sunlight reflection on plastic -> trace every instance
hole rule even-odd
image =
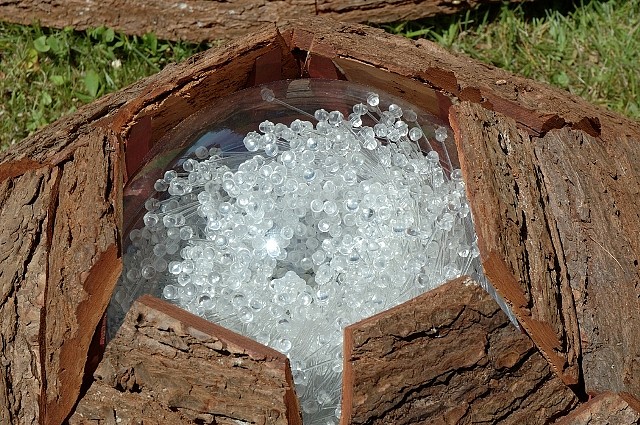
[[[293,376],[306,424],[338,424],[340,413],[343,329],[348,325],[403,302],[477,268],[479,254],[460,170],[454,170],[443,142],[449,137],[449,128],[424,118],[428,115],[385,94],[370,92],[344,111],[320,108],[310,113],[279,99],[270,87],[261,89],[261,99],[300,115],[288,123],[264,121],[243,136],[242,144],[233,148],[199,147],[176,169],[169,170],[153,184],[157,193],[145,203],[144,226],[130,232],[131,247],[125,255],[125,278],[132,283],[141,280],[159,288],[163,296],[187,310],[272,347],[290,357]]]

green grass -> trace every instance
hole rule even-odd
[[[433,40],[449,48],[533,79],[549,82],[581,96],[594,103],[603,105],[636,119],[640,119],[640,74],[637,67],[640,62],[640,0],[585,1],[573,5],[570,1],[537,0],[530,3],[489,7],[461,14],[384,26],[387,31],[413,38],[422,37]],[[151,34],[140,37],[129,37],[104,27],[79,33],[71,29],[59,30],[42,29],[37,26],[20,26],[0,22],[0,150],[15,143],[64,114],[72,113],[82,104],[158,71],[170,62],[177,62],[210,46],[161,41]]]
[[[506,5],[469,12],[461,16],[438,18],[386,26],[385,30],[413,38],[422,37],[433,40],[453,50],[530,78],[559,86],[594,103],[602,105],[636,119],[640,119],[640,70],[640,0],[583,1],[573,5],[568,1],[536,1],[515,6]]]
[[[110,29],[99,28],[77,33],[70,28],[62,30],[41,29],[37,26],[21,26],[0,22],[0,150],[15,143],[63,115],[74,112],[80,105],[87,103],[104,94],[126,86],[143,77],[157,72],[170,62],[178,62],[210,46],[203,44],[198,45],[160,41],[152,34],[136,37],[117,33]]]

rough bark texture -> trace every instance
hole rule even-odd
[[[284,425],[301,423],[287,357],[275,351],[184,311],[175,306],[149,296],[143,296],[133,304],[116,336],[108,345],[103,358],[94,375],[95,380],[79,404],[70,420],[70,424],[108,424],[113,422],[134,423],[138,420],[159,424],[235,424],[240,423]]]
[[[118,217],[116,206],[117,179],[114,154],[109,149],[116,144],[114,134],[104,129],[90,134],[83,134],[73,142],[74,153],[50,157],[47,164],[39,164],[19,175],[0,179],[0,218],[3,224],[0,236],[0,259],[2,266],[0,273],[0,350],[2,374],[0,381],[0,418],[2,423],[60,423],[68,414],[78,396],[89,345],[96,327],[110,298],[114,282],[120,272],[116,259],[118,253]]]
[[[347,328],[345,335],[344,423],[365,424],[456,423],[542,424],[564,415],[578,403],[575,395],[554,373],[527,336],[513,326],[497,304],[479,285],[469,278],[462,277],[395,308]]]
[[[528,300],[522,282],[526,282],[529,264],[515,272],[526,257],[510,257],[501,244],[491,248],[499,254],[483,259],[493,263],[495,284],[518,311],[523,325],[568,381],[582,369],[588,390],[638,391],[637,329],[638,269],[637,205],[639,124],[562,91],[451,53],[427,41],[412,41],[363,26],[344,24],[318,18],[285,24],[279,30],[271,25],[245,38],[194,57],[80,109],[0,155],[0,261],[0,423],[60,423],[76,401],[89,342],[118,275],[122,185],[132,176],[161,137],[184,119],[227,94],[262,82],[303,76],[340,78],[366,84],[402,97],[446,119],[450,104],[465,100],[478,106],[481,132],[495,124],[509,133],[512,147],[524,148],[529,139],[529,154],[521,156],[522,163],[504,162],[541,178],[540,183],[512,173],[526,192],[514,195],[515,185],[496,193],[505,209],[497,212],[531,226],[525,252],[552,255],[528,261],[545,275],[528,277],[537,283]],[[543,204],[543,212],[529,205],[527,210],[552,224],[547,235],[528,217],[521,215],[527,202]],[[467,119],[467,128],[458,122],[458,135],[478,128]],[[471,192],[474,214],[483,201]],[[544,187],[546,194],[538,202],[532,191]],[[531,318],[532,310],[549,319],[542,323]],[[511,233],[496,241],[521,241]],[[505,231],[516,232],[522,227],[511,223]],[[558,311],[543,312],[544,303]],[[510,248],[516,253],[524,252],[517,245]],[[561,322],[565,333],[555,334]],[[535,161],[533,172],[525,160]],[[484,121],[486,113],[497,122]],[[511,205],[515,195],[518,211]],[[561,295],[552,304],[553,293]]]
[[[41,364],[41,335],[45,333],[41,323],[46,283],[46,271],[49,219],[48,211],[55,185],[57,170],[51,175],[45,171],[37,170],[25,174],[16,179],[3,181],[0,185],[0,219],[3,224],[0,228],[0,236],[3,242],[0,246],[0,260],[2,264],[0,271],[0,350],[0,417],[4,423],[37,423],[40,414],[39,407],[40,395],[44,385]]]
[[[577,382],[583,377],[587,392],[624,391],[640,395],[640,296],[640,241],[637,230],[640,207],[640,139],[612,133],[607,141],[594,138],[584,132],[567,129],[552,130],[542,137],[534,137],[517,128],[515,121],[476,105],[464,103],[453,108],[460,157],[477,231],[483,264],[488,277],[511,304],[521,323],[568,382]]]
[[[612,393],[603,393],[577,408],[570,414],[555,423],[556,425],[635,425],[640,424],[640,402],[637,400],[631,400],[628,395],[623,395]]]
[[[286,20],[307,18],[318,15],[350,22],[390,22],[417,19],[438,14],[453,13],[483,4],[500,2],[500,0],[471,0],[467,1],[441,0],[395,0],[391,1],[373,0],[280,0],[276,1],[258,0],[232,0],[228,1],[196,0],[177,1],[173,0],[109,0],[100,2],[79,0],[56,0],[44,2],[37,0],[0,0],[0,20],[25,24],[39,21],[41,25],[60,28],[71,25],[78,30],[105,25],[132,34],[140,35],[149,32],[155,32],[157,36],[164,39],[197,41],[229,39],[248,34],[259,29],[262,25]],[[510,0],[516,2],[526,0]]]

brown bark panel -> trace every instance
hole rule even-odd
[[[581,405],[572,412],[555,423],[555,425],[635,425],[640,424],[640,410],[638,410],[622,396],[618,394],[608,392],[599,395],[588,402]],[[640,402],[635,400],[636,405]]]
[[[47,230],[50,226],[49,206],[56,194],[57,170],[39,170],[28,172],[18,177],[0,182],[0,260],[2,264],[0,270],[0,423],[15,424],[36,424],[40,418],[40,394],[46,382],[41,366],[43,350],[41,336],[44,332],[41,320],[44,313],[44,304],[47,268],[47,251],[50,241]]]
[[[514,327],[493,299],[469,277],[462,277],[401,305],[346,328],[345,333],[345,362],[343,423],[362,424],[457,423],[540,424],[567,413],[578,403],[576,397],[551,370],[547,362],[539,353],[529,338]]]
[[[44,363],[47,378],[46,393],[46,423],[61,423],[69,413],[78,395],[90,342],[96,328],[111,297],[113,285],[120,273],[121,267],[118,262],[119,239],[118,230],[120,219],[117,214],[115,191],[120,182],[119,176],[115,175],[115,155],[111,149],[116,143],[113,134],[101,129],[80,137],[72,159],[60,164],[59,192],[53,212],[55,222],[52,227],[45,303],[46,313],[45,317],[46,333],[44,337],[46,356]]]
[[[552,219],[554,244],[560,260],[560,267],[573,292],[582,343],[582,365],[586,389],[591,392],[613,391],[631,393],[640,399],[640,136],[632,138],[619,135],[607,142],[594,138],[583,132],[563,129],[549,132],[543,139],[535,139],[533,144],[538,172],[546,193],[546,209]]]
[[[230,39],[257,31],[262,25],[287,20],[308,18],[317,15],[353,22],[388,22],[417,19],[444,13],[453,13],[487,3],[498,3],[500,0],[486,0],[452,1],[428,0],[410,1],[406,0],[384,1],[352,0],[348,1],[332,0],[280,0],[276,1],[258,0],[237,0],[221,1],[199,0],[156,0],[152,1],[136,0],[110,0],[89,3],[81,0],[56,0],[44,2],[37,0],[13,0],[0,3],[0,20],[25,24],[39,21],[41,25],[60,28],[71,26],[80,30],[104,25],[132,34],[141,35],[148,32],[155,32],[157,36],[164,39],[196,41]],[[510,0],[516,3],[523,0]]]
[[[640,207],[640,151],[637,138],[631,139],[619,134],[612,142],[595,139],[584,132],[569,129],[553,130],[541,138],[531,136],[516,128],[515,121],[475,105],[464,103],[452,108],[452,118],[485,271],[491,281],[512,306],[521,323],[568,382],[582,374],[587,392],[626,391],[637,396],[640,392],[640,270],[638,263],[640,248],[637,229]],[[556,345],[548,330],[552,330],[560,345]],[[558,362],[556,355],[564,355],[565,364]]]
[[[551,233],[555,228],[545,204],[546,194],[542,187],[529,135],[523,130],[518,129],[514,120],[487,110],[478,105],[463,103],[452,109],[452,121],[470,203],[472,209],[481,256],[487,276],[512,306],[521,323],[546,356],[568,383],[577,383],[579,378],[580,341],[575,309],[569,284],[562,269],[563,259],[558,256]],[[523,296],[516,298],[510,289],[520,289]]]
[[[115,416],[127,423],[142,419],[151,423],[193,424],[200,423],[234,424],[239,423],[268,424],[301,424],[287,357],[275,351],[184,311],[175,306],[149,296],[143,296],[133,304],[115,338],[108,345],[103,359],[94,374],[95,380],[70,419],[70,424],[108,424]]]
[[[118,178],[113,152],[109,151],[116,142],[114,133],[99,130],[76,137],[74,155],[64,155],[18,176],[7,176],[1,183],[0,216],[4,224],[0,233],[0,260],[3,264],[0,279],[2,294],[0,301],[0,340],[3,373],[0,382],[0,423],[60,423],[71,411],[79,392],[90,340],[106,306],[119,273],[117,239],[118,216],[115,201],[121,182]]]

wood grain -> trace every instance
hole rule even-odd
[[[117,186],[122,179],[114,174],[116,157],[110,148],[117,143],[106,130],[98,129],[91,133],[78,139],[72,160],[59,164],[58,195],[52,216],[56,219],[51,229],[46,296],[45,301],[46,314],[43,319],[47,329],[43,337],[47,353],[44,363],[47,380],[45,396],[47,423],[60,423],[66,418],[78,395],[83,376],[85,362],[93,333],[102,317],[112,295],[113,284],[120,274],[119,250],[120,238],[118,228],[120,220],[116,203]]]
[[[561,271],[570,285],[574,300],[582,345],[582,366],[586,390],[595,393],[605,391],[628,392],[640,399],[640,228],[640,138],[614,134],[607,140],[596,139],[582,132],[563,129],[550,132],[542,139],[534,140],[534,149],[541,178],[547,197],[546,208],[555,228],[552,235]]]
[[[0,415],[3,423],[37,423],[41,414],[40,395],[46,382],[42,365],[44,348],[40,339],[45,332],[41,318],[44,314],[48,249],[50,242],[47,232],[51,225],[49,207],[56,195],[57,171],[39,170],[27,172],[19,177],[0,182],[0,219],[3,224],[0,228],[0,260],[2,264],[0,278]]]
[[[518,129],[514,120],[469,103],[463,103],[452,108],[452,119],[460,160],[473,213],[483,265],[488,278],[510,305],[520,322],[567,384],[576,384],[579,380],[579,367],[580,345],[575,308],[569,285],[561,271],[550,231],[554,226],[545,207],[545,193],[541,193],[540,180],[529,136],[525,131]]]
[[[74,155],[60,157],[50,164],[1,181],[0,216],[4,224],[0,238],[0,259],[3,265],[0,280],[2,295],[0,299],[0,340],[3,373],[0,382],[0,417],[8,423],[61,423],[69,413],[79,393],[90,342],[109,300],[120,269],[117,258],[119,238],[117,226],[120,219],[115,203],[118,186],[116,159],[110,148],[115,142],[113,133],[100,129],[90,134],[76,135]]]

